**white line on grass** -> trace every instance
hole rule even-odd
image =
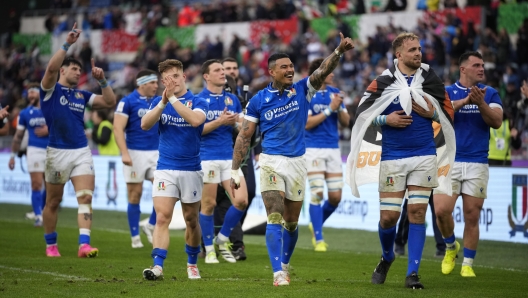
[[[87,278],[70,275],[68,275],[52,272],[36,270],[26,269],[14,267],[12,267],[0,265],[0,268],[4,269],[13,270],[29,273],[36,273],[53,276],[58,278],[84,281],[88,281],[91,280]]]

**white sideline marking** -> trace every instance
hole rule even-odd
[[[52,272],[36,270],[26,269],[14,267],[11,267],[0,265],[0,268],[4,269],[13,270],[30,273],[37,273],[47,275],[49,275],[63,279],[67,279],[85,281],[91,280],[87,278],[70,275],[68,275]]]

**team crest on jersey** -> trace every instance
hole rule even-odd
[[[184,104],[186,107],[191,108],[192,108],[192,101],[186,101]]]
[[[269,178],[269,182],[274,184],[276,183],[276,179],[275,175],[270,175]]]
[[[75,97],[78,99],[82,99],[83,97],[82,93],[80,92],[75,92]]]
[[[394,186],[394,182],[393,177],[389,176],[388,175],[386,182],[386,186]]]
[[[165,190],[165,185],[163,181],[159,182],[157,187],[159,191],[160,190]]]
[[[132,179],[133,178],[136,178],[136,172],[134,171],[132,171],[130,175]]]
[[[214,170],[210,170],[208,174],[208,177],[211,179],[213,179],[215,176]]]
[[[233,100],[228,96],[226,96],[224,102],[226,106],[229,105],[233,105]]]
[[[295,89],[293,88],[289,90],[288,93],[288,98],[292,98],[291,97],[296,95],[297,94]]]

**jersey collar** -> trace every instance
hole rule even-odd
[[[215,98],[221,97],[225,95],[225,90],[222,90],[222,93],[214,93],[209,90],[206,88],[204,88],[202,92],[202,93],[204,96],[217,97]]]
[[[459,89],[463,90],[467,90],[468,88],[464,86],[459,82],[461,81],[456,81],[454,85]],[[482,89],[483,87],[484,89],[485,85],[481,83],[477,83],[476,86]]]
[[[178,100],[191,100],[195,97],[194,96],[188,89],[187,91],[183,96],[178,98]]]

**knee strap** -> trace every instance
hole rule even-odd
[[[331,177],[326,179],[327,187],[329,192],[331,192],[340,191],[343,187],[343,178],[341,177]]]
[[[76,192],[76,197],[79,198],[85,195],[88,195],[93,196],[93,191],[88,189],[83,189],[85,190],[80,190]]]
[[[308,176],[309,186],[310,184],[311,202],[313,204],[320,204],[323,198],[319,196],[319,193],[322,193],[324,190],[324,175],[322,174],[309,174]]]
[[[283,225],[284,229],[288,230],[289,232],[293,232],[297,229],[298,223],[299,222],[283,222]]]
[[[408,204],[428,204],[431,193],[431,191],[409,191],[409,197]]]
[[[380,210],[384,210],[401,212],[402,207],[401,207],[403,200],[403,198],[381,198],[380,201]]]
[[[272,213],[268,215],[267,223],[270,224],[282,224],[283,222],[283,218],[281,214],[279,213]]]
[[[92,205],[90,204],[79,204],[78,207],[78,214],[91,214],[92,212]]]

